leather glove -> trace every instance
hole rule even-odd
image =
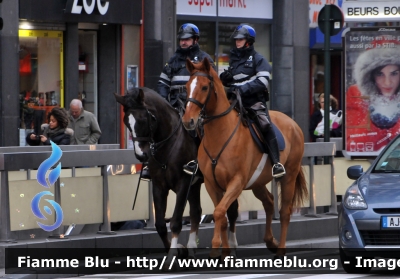
[[[222,82],[225,87],[229,87],[230,85],[233,81],[233,77],[232,73],[228,70],[225,69],[220,75],[219,78],[220,78]]]
[[[239,95],[241,96],[241,92],[239,87],[233,87],[235,86],[228,88],[227,95],[228,99],[236,99],[238,94]]]

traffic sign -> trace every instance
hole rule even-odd
[[[329,22],[330,33],[329,36],[332,36],[338,34],[342,28],[344,23],[344,17],[342,12],[340,8],[335,5],[330,5],[330,9]],[[325,21],[325,13],[327,12],[326,5],[320,10],[318,17],[318,26],[323,34],[325,34],[325,29],[324,25]]]

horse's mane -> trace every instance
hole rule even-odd
[[[204,60],[208,58],[204,58],[202,62],[192,63],[194,70],[192,73],[193,74],[197,71],[201,72],[205,72],[211,76],[213,80],[214,84],[214,86],[218,88],[219,89],[216,89],[217,94],[221,92],[220,97],[225,98],[230,102],[237,100],[237,105],[236,103],[235,110],[236,110],[241,113],[240,114],[241,120],[244,126],[248,126],[247,111],[245,109],[242,105],[241,97],[238,91],[233,92],[229,97],[225,94],[225,89],[220,79],[218,74],[214,68],[210,65],[210,69],[208,73],[207,72],[206,68],[204,65]],[[223,92],[224,94],[221,93]]]
[[[199,62],[193,63],[195,69],[199,71],[205,72],[204,64],[204,60],[208,58],[204,58],[203,61]],[[210,69],[210,73],[208,74],[213,77],[214,81],[219,81],[221,84],[222,86],[222,83],[219,78],[218,74],[215,69],[211,66]]]
[[[123,96],[124,98],[125,104],[127,109],[132,108],[140,108],[145,107],[147,108],[154,107],[158,109],[164,107],[168,107],[173,109],[173,107],[163,98],[155,91],[149,88],[145,87],[140,87],[138,88],[133,88],[129,90],[128,90],[127,94]],[[143,95],[143,103],[139,102],[140,98],[139,99],[140,94],[140,90],[142,90],[144,94]]]

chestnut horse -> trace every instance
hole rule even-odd
[[[191,130],[198,124],[199,118],[203,118],[204,136],[198,151],[198,159],[199,167],[203,173],[205,186],[215,206],[214,215],[215,226],[210,257],[219,257],[221,243],[223,250],[223,256],[230,254],[229,245],[232,241],[231,236],[228,240],[226,213],[228,208],[239,196],[243,190],[252,190],[256,198],[262,202],[266,215],[266,228],[264,239],[267,247],[272,251],[277,252],[277,257],[285,254],[287,232],[293,208],[300,206],[308,196],[308,192],[301,164],[304,151],[304,137],[300,128],[293,119],[282,113],[275,111],[270,112],[272,121],[282,133],[285,143],[285,148],[280,154],[280,161],[284,165],[287,174],[279,181],[281,188],[281,202],[280,215],[281,231],[279,245],[273,236],[271,226],[274,208],[274,202],[273,195],[268,191],[266,184],[272,180],[272,167],[270,162],[255,143],[247,126],[242,123],[240,113],[231,107],[223,86],[216,72],[211,66],[208,60],[204,58],[202,62],[194,64],[187,59],[186,66],[191,76],[186,85],[187,91],[187,101],[185,114],[181,118],[186,129]],[[230,224],[230,231],[234,235],[235,227]]]

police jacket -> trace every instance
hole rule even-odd
[[[237,48],[232,48],[230,55],[230,70],[233,77],[233,81],[230,85],[230,90],[239,89],[242,98],[242,102],[245,107],[249,107],[258,102],[266,102],[264,95],[266,92],[272,68],[266,59],[255,51],[253,45],[248,47],[239,49]]]
[[[159,79],[158,84],[158,92],[161,96],[169,101],[173,106],[179,97],[182,100],[186,100],[186,88],[185,86],[189,79],[190,75],[186,68],[186,58],[188,58],[193,62],[201,62],[205,57],[208,58],[212,65],[214,65],[212,58],[205,52],[200,49],[198,43],[186,49],[178,48],[175,53],[165,65]]]

